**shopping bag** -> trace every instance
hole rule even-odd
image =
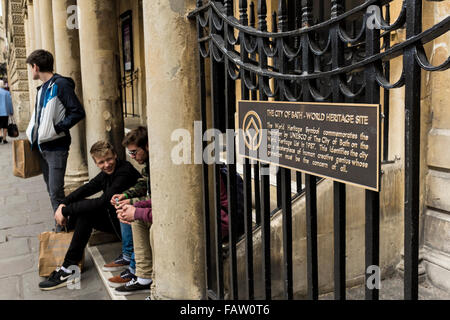
[[[44,232],[39,235],[39,262],[38,260],[39,275],[42,277],[48,277],[55,269],[63,264],[65,256],[71,242],[73,235],[73,231],[71,232]],[[81,273],[84,266],[84,253],[82,260],[78,265]]]
[[[18,177],[25,178],[29,178],[41,174],[42,172],[40,164],[40,157],[38,149],[31,150],[31,145],[29,141],[25,139],[13,140],[13,175]]]
[[[19,136],[19,132],[18,128],[16,124],[13,116],[9,116],[9,121],[7,129],[7,133],[9,137],[14,138],[18,137]]]

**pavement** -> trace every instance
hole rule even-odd
[[[404,279],[398,274],[394,274],[394,275],[381,281],[379,292],[379,300],[404,300],[404,295],[403,291],[404,287]],[[450,300],[450,293],[440,289],[432,284],[427,279],[419,284],[419,300]],[[365,300],[365,285],[361,285],[346,289],[346,300]],[[320,295],[319,300],[333,300],[335,294],[331,293]]]
[[[12,173],[12,138],[8,144],[0,144],[0,289],[0,300],[109,300],[110,297],[94,265],[92,258],[86,250],[85,267],[81,279],[81,289],[70,290],[66,287],[47,292],[41,291],[38,287],[38,283],[43,280],[38,274],[38,264],[39,246],[38,235],[42,232],[51,230],[54,225],[53,216],[50,201],[42,175],[27,179],[15,177]],[[18,139],[25,137],[22,132]]]

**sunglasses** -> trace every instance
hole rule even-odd
[[[137,149],[135,150],[127,150],[127,153],[131,156],[135,156],[137,154],[138,150]]]

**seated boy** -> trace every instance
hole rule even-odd
[[[114,194],[118,194],[134,185],[140,176],[139,172],[128,162],[118,159],[113,147],[109,142],[103,141],[99,141],[92,146],[90,153],[101,172],[86,184],[80,187],[65,198],[62,203],[55,212],[55,219],[60,226],[67,226],[69,230],[74,229],[73,237],[62,266],[58,268],[50,275],[48,279],[39,284],[40,290],[52,290],[66,285],[67,280],[72,273],[68,268],[73,265],[77,265],[81,260],[93,228],[101,231],[113,233],[114,231],[120,238],[120,225],[115,212],[115,208],[110,204],[110,200]],[[103,194],[100,197],[92,199],[85,199],[93,195],[103,190]]]

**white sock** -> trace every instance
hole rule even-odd
[[[69,274],[73,273],[68,269],[62,266],[61,265],[61,270],[62,270],[66,273],[71,273]]]
[[[138,277],[137,280],[139,284],[144,285],[149,285],[152,281],[152,279],[147,279]]]

